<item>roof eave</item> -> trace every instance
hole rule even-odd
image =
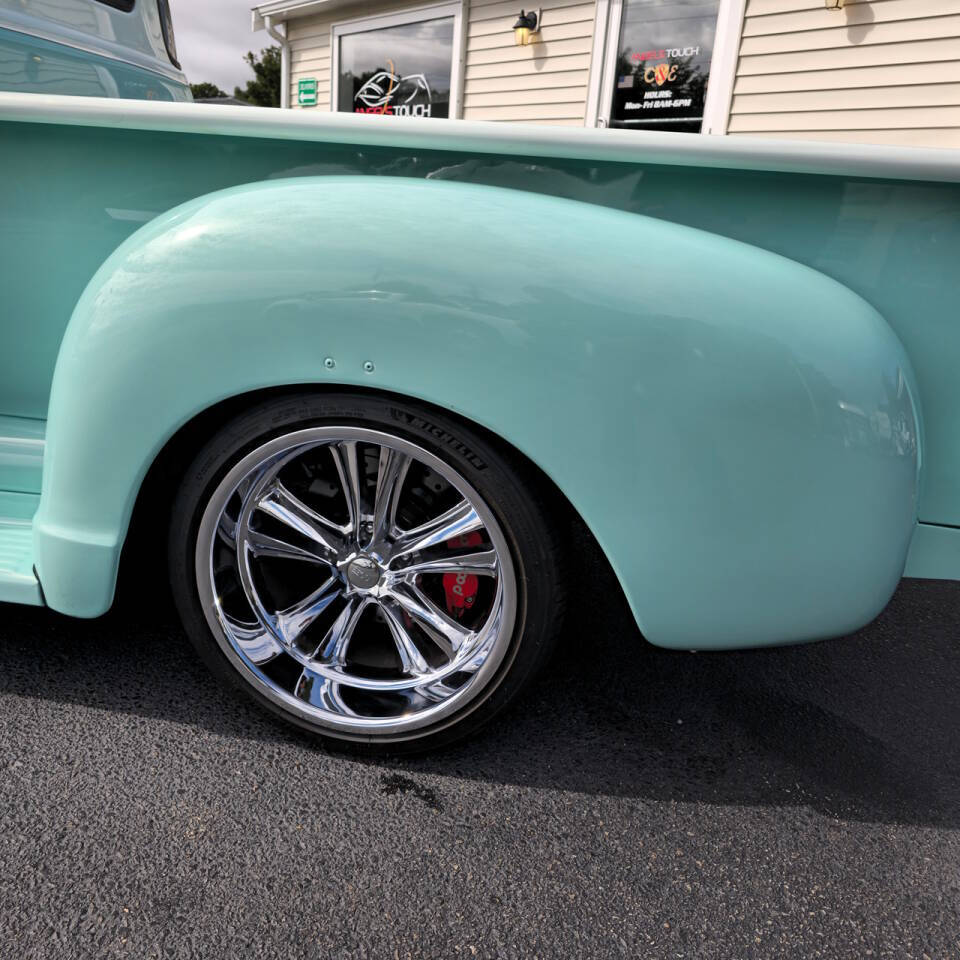
[[[267,0],[267,2],[260,3],[252,8],[252,28],[254,32],[265,28],[264,21],[266,17],[282,20],[308,15],[331,5],[332,0]]]

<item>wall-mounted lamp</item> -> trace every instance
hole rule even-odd
[[[542,7],[535,12],[533,11],[526,13],[521,9],[520,14],[514,25],[515,37],[515,45],[527,45],[532,42],[532,37],[539,34],[542,20]]]
[[[845,0],[824,0],[826,9],[843,9],[845,5]]]

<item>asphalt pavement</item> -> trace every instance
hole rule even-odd
[[[906,580],[883,616],[855,636],[808,646],[723,654],[666,653],[644,643],[602,572],[579,597],[554,665],[520,705],[478,738],[439,755],[403,761],[363,761],[329,754],[224,693],[196,660],[169,609],[129,606],[97,621],[74,621],[44,610],[0,605],[0,958],[35,958],[526,958],[930,958],[960,958],[960,584]]]

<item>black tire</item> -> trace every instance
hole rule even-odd
[[[371,753],[412,753],[437,748],[472,734],[512,703],[552,653],[563,613],[565,584],[554,500],[529,465],[508,448],[445,412],[409,400],[359,393],[304,393],[261,402],[222,426],[199,452],[183,478],[173,509],[169,543],[169,570],[174,599],[191,642],[207,665],[229,688],[253,700],[272,715],[332,744]],[[203,515],[218,485],[244,457],[276,438],[305,429],[336,426],[372,429],[418,446],[440,460],[469,484],[496,518],[509,549],[516,581],[516,611],[508,647],[495,672],[462,708],[417,730],[391,736],[333,729],[297,714],[264,694],[227,655],[205,612],[198,585],[197,544]]]

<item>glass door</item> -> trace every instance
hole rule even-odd
[[[613,22],[616,47],[608,48],[609,74],[604,89],[605,102],[602,106],[609,126],[700,133],[713,54],[720,0],[623,0],[614,7],[620,9],[619,30]]]
[[[457,115],[459,78],[458,62],[460,6],[448,4],[421,8],[384,16],[366,17],[333,26],[332,109],[343,112],[380,114],[408,117],[448,117]]]

